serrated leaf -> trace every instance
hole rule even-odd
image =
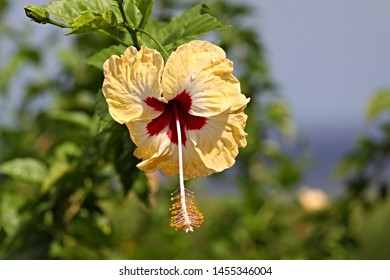
[[[111,0],[100,1],[78,0],[59,0],[61,1],[56,1],[41,7],[50,13],[49,14],[53,15],[57,18],[62,20],[72,25],[75,21],[83,12],[88,11],[94,13],[100,14],[104,14],[111,10],[113,11],[117,18],[120,18],[120,12],[118,7],[115,1]]]
[[[180,45],[194,39],[196,39],[212,31],[222,29],[228,27],[217,19],[209,13],[208,7],[204,4],[200,4],[193,7],[185,12],[180,16],[174,19],[168,24],[159,32],[164,38],[161,38],[164,46],[170,51],[174,50]]]
[[[107,48],[105,48],[96,53],[90,57],[89,58],[87,62],[90,65],[95,67],[100,70],[102,69],[104,62],[108,59],[113,55],[121,55],[125,52],[126,47],[122,45],[114,45]]]
[[[376,118],[383,113],[390,110],[390,89],[381,89],[374,94],[368,102],[366,110],[366,116],[367,120],[371,121]]]
[[[115,14],[112,10],[108,10],[108,11],[102,14],[89,11],[85,11],[80,14],[71,25],[71,28],[67,35],[74,34],[97,31],[102,30],[108,30],[116,27],[118,24]]]
[[[46,166],[39,160],[34,158],[16,158],[3,163],[0,166],[0,172],[9,176],[17,180],[20,180],[26,182],[32,183],[36,183],[41,184],[46,174],[47,170]]]

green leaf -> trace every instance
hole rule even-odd
[[[56,111],[49,112],[48,117],[54,120],[67,122],[71,124],[79,126],[83,128],[89,129],[91,125],[91,119],[89,115],[83,112],[71,111],[56,110]]]
[[[47,191],[62,178],[67,174],[75,169],[82,155],[82,151],[80,147],[76,143],[72,142],[65,142],[57,146],[54,152],[54,157],[41,186],[41,192],[45,192]]]
[[[209,8],[204,4],[200,4],[193,7],[185,12],[180,16],[172,20],[165,28],[162,32],[166,30],[169,34],[163,42],[163,45],[169,50],[175,50],[178,46],[191,40],[196,39],[212,31],[222,29],[227,27],[210,14],[209,13]]]
[[[299,182],[302,178],[302,172],[300,166],[296,164],[296,162],[292,159],[287,157],[287,156],[283,156],[277,159],[278,168],[275,171],[274,175],[278,185],[284,186],[287,187],[291,187],[299,183]]]
[[[147,31],[151,33],[159,41],[163,44],[166,49],[170,52],[177,48],[178,46],[191,40],[196,39],[212,31],[228,27],[222,23],[209,13],[209,8],[204,4],[199,4],[186,11],[180,16],[175,18],[167,24],[150,24],[147,27]],[[149,41],[152,45],[154,43]]]
[[[81,13],[79,17],[78,16],[72,24],[71,28],[67,35],[80,33],[91,32],[102,30],[108,30],[116,27],[118,24],[115,14],[112,10],[108,10],[108,11],[102,14],[89,11],[85,11]]]
[[[376,92],[368,102],[366,110],[366,116],[367,120],[371,121],[376,118],[383,113],[390,110],[390,89],[381,89]]]
[[[154,0],[131,0],[129,1],[125,1],[124,6],[124,10],[128,20],[129,20],[133,28],[134,27],[143,28],[145,27],[152,12],[154,3]]]
[[[42,7],[52,15],[72,25],[76,20],[83,12],[88,11],[92,13],[100,14],[102,15],[106,13],[111,9],[116,16],[116,18],[120,18],[120,12],[115,1],[111,0],[100,1],[80,0],[59,0],[61,1],[56,1]]]
[[[108,128],[111,128],[114,123],[115,123],[110,114],[108,108],[107,103],[102,92],[103,91],[99,91],[97,95],[95,112],[99,119],[98,133]]]
[[[344,177],[354,172],[359,173],[367,166],[375,162],[375,158],[377,158],[377,155],[383,153],[381,143],[379,143],[374,139],[366,137],[362,137],[358,139],[357,146],[355,149],[344,157],[335,168],[334,173],[334,177],[339,178]]]
[[[46,174],[47,170],[46,166],[42,162],[37,159],[33,158],[16,158],[3,163],[0,166],[0,172],[9,176],[15,179],[31,183],[36,183],[41,184]]]
[[[119,175],[119,178],[125,193],[126,194],[131,190],[135,182],[138,178],[138,174],[141,172],[136,166],[138,162],[135,157],[131,156],[131,151],[134,150],[134,145],[129,138],[128,133],[121,127],[118,128],[121,130],[117,131],[120,133],[119,138],[115,142],[115,146],[112,152],[113,154],[113,164],[117,174]]]
[[[142,15],[141,13],[135,4],[134,0],[129,0],[131,1],[125,1],[124,4],[124,11],[128,20],[129,20],[132,25],[132,27],[136,27],[138,23],[141,19]]]
[[[52,186],[61,178],[66,174],[72,169],[72,165],[68,164],[70,163],[58,161],[53,163],[47,173],[45,178],[42,183],[41,190],[43,192],[45,192],[49,190],[51,186]]]
[[[142,15],[142,17],[138,25],[139,28],[144,28],[147,23],[150,16],[152,12],[154,3],[154,0],[135,0],[135,4],[138,9]]]
[[[295,134],[295,130],[294,125],[291,119],[291,115],[287,104],[283,102],[274,101],[267,104],[265,109],[266,115],[267,113],[267,118],[270,124],[276,126],[277,128],[284,137],[293,137]]]
[[[352,155],[347,156],[339,162],[336,166],[333,171],[333,176],[338,179],[339,179],[353,172],[360,171],[363,165],[363,164],[360,159],[351,154]]]
[[[108,59],[113,55],[121,55],[125,52],[126,47],[122,45],[114,45],[107,48],[105,48],[96,53],[90,57],[89,58],[87,62],[90,65],[95,67],[100,70],[102,69],[104,62]]]
[[[133,186],[132,188],[133,190],[140,200],[148,206],[151,206],[150,197],[150,193],[151,191],[149,183],[145,173],[143,172],[139,172],[138,174],[138,178],[133,182]]]
[[[59,145],[56,148],[54,152],[55,157],[55,161],[57,162],[61,161],[66,162],[73,158],[80,158],[82,154],[82,150],[81,149],[76,143],[72,142],[64,142]]]

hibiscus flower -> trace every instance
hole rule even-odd
[[[233,65],[221,48],[209,42],[196,40],[179,46],[170,56],[165,63],[161,54],[157,51],[144,46],[139,51],[131,45],[122,56],[113,56],[104,63],[104,74],[103,93],[106,99],[111,116],[118,122],[127,126],[132,140],[137,147],[134,155],[142,160],[136,167],[147,172],[152,172],[158,169],[169,176],[179,173],[179,190],[171,195],[173,202],[171,225],[177,229],[181,228],[188,232],[199,226],[203,221],[203,215],[198,211],[193,203],[193,193],[185,189],[184,180],[199,176],[207,176],[230,167],[234,164],[239,148],[246,146],[246,134],[244,130],[247,118],[243,110],[249,101],[241,92],[239,82],[233,75]]]

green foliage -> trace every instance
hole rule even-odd
[[[389,111],[390,107],[390,89],[381,89],[376,92],[369,101],[367,105],[366,114],[366,118],[369,120],[373,120],[377,118],[382,114]]]
[[[267,121],[273,126],[278,127],[282,135],[286,137],[290,137],[294,136],[295,130],[294,125],[291,119],[291,115],[289,111],[289,109],[286,103],[278,101],[274,101],[267,104],[265,109],[268,119]]]
[[[24,181],[30,183],[42,183],[42,179],[43,179],[47,170],[46,166],[40,161],[34,158],[16,158],[5,162],[0,165],[0,173],[6,174],[14,179]]]
[[[202,36],[212,31],[227,27],[210,14],[210,9],[204,4],[197,5],[184,12],[181,16],[175,18],[168,22],[153,20],[148,24],[153,9],[154,1],[150,0],[122,1],[107,0],[105,1],[79,1],[73,0],[69,1],[59,0],[43,6],[41,8],[31,5],[25,7],[26,15],[39,23],[49,23],[64,28],[71,28],[67,34],[72,34],[98,32],[111,37],[124,45],[131,45],[123,40],[125,36],[121,33],[125,29],[128,31],[133,44],[139,48],[139,40],[145,44],[158,49],[166,55],[170,53],[180,45],[184,43]],[[50,15],[68,23],[63,24],[54,20],[50,19]],[[37,12],[45,15],[45,18],[41,20],[36,17]]]
[[[214,30],[222,29],[227,27],[210,14],[209,8],[204,4],[200,4],[193,7],[186,11],[180,16],[173,19],[160,30],[158,32],[160,38],[164,47],[169,51],[173,51],[175,49],[180,45],[184,43],[202,36]]]
[[[58,19],[62,20],[66,22],[71,26],[76,26],[82,22],[82,18],[86,19],[87,21],[87,17],[82,17],[83,13],[88,12],[97,16],[99,15],[103,18],[103,14],[108,14],[110,10],[120,19],[120,14],[119,10],[117,6],[113,0],[96,1],[80,0],[61,0],[59,1],[55,1],[41,7],[49,13],[49,14],[54,16]],[[95,29],[90,30],[94,31]]]
[[[118,23],[115,15],[112,10],[108,10],[108,11],[101,14],[100,13],[96,13],[89,11],[85,11],[80,14],[74,21],[71,26],[71,28],[68,34],[73,34],[103,30],[110,30],[117,27]]]
[[[99,91],[97,95],[96,102],[95,113],[98,117],[99,119],[98,134],[106,129],[110,129],[114,126],[114,122],[108,111],[108,108],[107,103],[101,91]]]
[[[368,120],[377,120],[377,122],[372,122],[372,132],[359,138],[355,147],[352,151],[348,153],[335,169],[335,175],[345,180],[349,192],[355,197],[359,199],[366,205],[373,204],[376,200],[387,199],[388,185],[389,179],[387,170],[390,163],[390,120],[388,115],[390,107],[388,102],[390,94],[389,90],[382,89],[374,93],[372,97],[368,102],[366,115]]]

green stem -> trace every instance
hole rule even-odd
[[[126,29],[129,33],[132,39],[135,48],[136,47],[137,49],[141,49],[140,48],[136,32],[136,30],[132,28],[130,23],[127,18],[123,5],[123,0],[122,3],[118,3],[119,8],[123,19],[124,25]]]
[[[127,46],[129,45],[125,42],[116,37],[108,32],[103,30],[99,30],[98,32],[107,36],[111,38],[117,42],[125,46]],[[63,28],[72,28],[72,26],[55,21],[51,19],[49,19],[48,23],[49,23],[56,26]]]
[[[71,27],[70,25],[61,23],[53,20],[49,18],[48,24],[49,23],[56,26],[63,28],[71,28]]]
[[[162,51],[165,57],[167,58],[169,57],[169,53],[168,52],[154,37],[150,34],[144,30],[142,29],[136,28],[135,30],[140,32],[144,34],[154,41],[156,44]]]

